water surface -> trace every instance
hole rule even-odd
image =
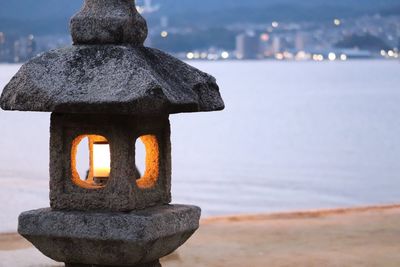
[[[218,80],[226,105],[224,112],[175,115],[171,116],[173,157],[173,198],[175,203],[190,203],[202,206],[204,216],[230,214],[280,211],[393,203],[400,201],[400,86],[399,63],[386,61],[312,62],[191,62],[197,67],[214,75]],[[0,111],[0,231],[11,231],[16,229],[16,219],[20,211],[48,206],[48,162],[49,114],[41,113],[6,112]],[[0,87],[2,88],[20,66],[0,65]]]

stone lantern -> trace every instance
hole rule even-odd
[[[20,215],[18,231],[47,256],[68,266],[160,266],[159,259],[169,254],[179,247],[195,232],[199,225],[200,209],[194,206],[170,205],[171,199],[171,152],[169,114],[223,110],[224,104],[214,78],[158,50],[142,46],[148,33],[146,23],[136,10],[134,0],[86,0],[82,10],[72,18],[70,26],[74,46],[43,53],[22,66],[3,91],[1,98],[1,107],[6,110],[51,112],[50,143],[50,208],[26,212]],[[89,141],[89,170],[87,176],[81,177],[77,170],[77,146],[86,136]],[[146,169],[141,175],[137,170],[135,160],[135,142],[139,139],[144,143],[146,151]]]

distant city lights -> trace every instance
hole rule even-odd
[[[161,37],[166,38],[168,37],[169,33],[166,31],[162,31],[161,33]]]
[[[389,59],[394,58],[396,59],[399,58],[399,54],[398,49],[394,49],[392,50],[387,50],[389,51],[382,50],[380,51],[380,55],[385,58]]]
[[[263,55],[265,59],[272,59],[280,61],[305,61],[309,60],[317,62],[330,61],[332,62],[337,61],[346,61],[352,58],[357,58],[358,54],[351,54],[351,50],[345,53],[341,51],[337,51],[314,53],[310,53],[303,50],[297,51],[285,50]],[[181,55],[188,60],[206,60],[211,61],[222,60],[226,60],[230,59],[239,60],[247,59],[244,55],[236,51],[222,50],[213,49],[206,51],[191,51]],[[395,59],[399,58],[399,53],[398,49],[388,50],[389,51],[381,50],[381,55],[388,59]]]
[[[149,33],[149,44],[163,48],[174,55],[182,59],[211,61],[216,60],[261,60],[333,62],[341,62],[355,60],[371,60],[375,59],[393,61],[399,61],[400,49],[400,22],[399,17],[368,14],[353,17],[344,15],[338,12],[326,20],[295,21],[284,19],[278,14],[270,19],[266,16],[262,21],[244,22],[232,22],[219,29],[211,34],[206,34],[208,29],[212,29],[216,25],[205,25],[197,27],[179,23],[171,23],[172,15],[159,12],[161,4],[154,0],[140,0],[137,6],[138,11],[146,15],[156,13],[152,21],[154,28]],[[48,36],[34,36],[30,33],[10,34],[3,32],[0,28],[0,62],[11,63],[24,62],[41,52],[67,45],[71,41],[69,36],[52,35]]]
[[[370,21],[366,18],[359,21],[363,22],[358,25],[358,20],[355,21],[350,18],[342,19],[338,14],[326,23],[320,23],[309,28],[307,28],[311,25],[285,22],[278,20],[272,20],[266,24],[261,24],[247,30],[248,25],[235,25],[231,31],[241,30],[235,36],[236,46],[210,46],[201,50],[195,50],[183,52],[179,52],[179,57],[191,60],[264,60],[295,61],[310,61],[321,62],[325,61],[336,62],[342,62],[354,59],[386,59],[391,60],[399,58],[399,50],[400,38],[398,34],[391,32],[384,36],[378,35],[383,40],[385,37],[392,41],[387,43],[390,48],[382,49],[378,46],[379,50],[360,48],[358,46],[350,47],[334,45],[347,36],[352,36],[359,32],[367,31]],[[370,34],[374,35],[385,32],[387,28],[393,24],[395,20],[385,18],[384,22],[372,29]],[[161,26],[161,37],[166,38],[176,30],[172,28],[167,33],[168,26]],[[192,30],[188,28],[186,34],[192,34]]]
[[[224,50],[221,54],[222,59],[228,59],[230,56],[229,52],[225,51]]]
[[[219,53],[215,52],[203,52],[193,51],[195,52],[190,52],[186,53],[186,59],[191,60],[221,60],[219,59],[225,60],[230,58],[231,57],[231,53],[227,51],[223,51]]]
[[[242,54],[238,53],[236,53],[236,57],[238,60],[242,60],[244,57]]]
[[[194,59],[194,53],[193,52],[188,52],[190,53],[187,53],[186,57],[188,58],[186,59],[192,60],[190,59]]]
[[[284,58],[284,54],[282,53],[276,53],[275,56],[276,59],[279,60],[283,60]]]
[[[335,26],[340,26],[342,22],[341,21],[340,19],[336,18],[336,20],[335,18],[333,22]]]
[[[305,51],[292,52],[290,51],[282,51],[271,54],[272,58],[279,61],[301,61],[312,60],[317,62],[321,62],[326,60],[331,61],[347,61],[349,57],[346,53],[338,53],[332,52],[325,54],[320,53],[312,54],[308,53]],[[232,51],[208,52],[188,52],[185,57],[189,60],[211,60],[209,61],[220,60],[235,59],[240,60],[244,59],[243,55],[236,53]],[[398,55],[394,50],[394,56]]]
[[[314,61],[323,61],[324,60],[324,56],[321,54],[314,54],[312,58],[313,58]]]
[[[335,53],[332,52],[328,54],[328,59],[331,61],[335,61],[337,57]]]
[[[208,60],[218,60],[219,58],[218,54],[213,53],[209,53],[207,57]]]
[[[287,51],[286,50],[283,54],[284,58],[290,60],[294,58],[294,55],[291,53]]]
[[[268,42],[270,40],[270,36],[266,33],[262,34],[260,36],[261,41],[266,42]]]
[[[306,60],[310,58],[308,54],[304,51],[300,51],[296,54],[295,59],[299,61],[302,60]]]

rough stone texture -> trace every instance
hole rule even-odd
[[[82,264],[70,264],[66,263],[65,266],[66,267],[161,267],[161,265],[159,261],[154,261],[156,262],[142,264],[131,266],[119,266],[113,265],[114,266],[107,265],[109,266],[105,265]]]
[[[187,112],[209,111],[222,110],[224,106],[215,78],[192,67],[181,61],[158,50],[144,47],[118,46],[107,45],[93,46],[77,46],[51,51],[36,57],[24,65],[4,89],[0,101],[1,107],[6,110],[37,111],[45,111],[65,113],[100,113],[148,115]]]
[[[143,18],[137,11],[135,7],[135,1],[129,0],[86,0],[83,8],[71,19],[70,26],[71,33],[74,44],[120,44],[143,45],[148,33],[146,21]]]
[[[122,266],[134,266],[138,264],[151,263],[171,253],[185,242],[199,227],[200,208],[192,206],[171,205],[165,205],[141,211],[126,213],[113,213],[62,211],[55,211],[48,209],[44,209],[22,213],[19,218],[18,232],[36,246],[42,253],[56,261],[72,264],[78,264]]]
[[[171,203],[171,158],[170,127],[168,116],[148,117],[143,117],[123,115],[81,115],[53,113],[51,118],[50,149],[50,204],[53,209],[62,210],[76,210],[129,211]],[[72,166],[72,145],[77,136],[93,134],[105,137],[110,145],[111,161],[111,170],[110,177],[105,187],[96,189],[84,188],[73,182],[74,174]],[[139,137],[147,134],[151,134],[157,137],[159,148],[159,176],[154,186],[150,188],[139,188],[135,160],[135,142]]]
[[[45,255],[57,261],[65,262],[67,267],[102,266],[161,267],[158,260],[172,252],[184,243],[199,227],[200,209],[192,206],[167,205],[171,200],[171,155],[169,114],[175,113],[223,110],[224,106],[215,78],[192,67],[181,61],[158,50],[142,47],[147,34],[147,24],[135,9],[135,2],[131,0],[86,0],[83,9],[72,18],[70,26],[75,46],[45,53],[24,64],[2,92],[0,106],[6,110],[35,111],[53,112],[51,119],[50,164],[50,200],[51,208],[27,212],[20,215],[18,231]],[[88,180],[81,179],[76,169],[76,149],[83,136],[90,136],[89,148],[97,137],[109,143],[111,158],[111,173],[105,185],[96,184],[93,172],[89,171]],[[135,165],[135,143],[138,138],[146,140],[146,173],[140,178]]]

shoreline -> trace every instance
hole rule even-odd
[[[383,204],[385,205],[380,205],[358,206],[346,208],[339,208],[315,209],[294,211],[265,213],[245,214],[215,216],[213,216],[201,219],[201,223],[205,224],[217,222],[224,222],[247,221],[267,220],[288,219],[315,218],[336,215],[345,215],[351,213],[355,214],[359,213],[370,212],[383,211],[387,210],[400,209],[400,204]]]
[[[376,206],[318,210],[276,213],[211,217],[201,220],[200,229],[177,251],[161,260],[163,267],[241,267],[245,266],[258,267],[287,267],[291,266],[302,267],[322,266],[327,267],[348,266],[357,267],[374,266],[396,267],[400,266],[400,205]],[[0,266],[27,267],[62,267],[63,264],[55,262],[47,258],[16,233],[0,234]]]
[[[0,252],[3,251],[12,251],[30,248],[32,245],[21,236],[17,233],[0,233]]]
[[[267,222],[272,223],[275,221],[289,221],[294,220],[315,219],[319,219],[329,217],[337,217],[349,215],[354,216],[371,213],[394,211],[398,211],[400,214],[400,204],[389,204],[387,205],[365,206],[346,208],[322,209],[279,212],[251,214],[244,214],[220,216],[214,216],[202,219],[200,222],[200,228],[210,225],[216,224],[249,223]],[[26,249],[32,247],[32,245],[16,232],[5,232],[0,234],[0,251],[12,251]]]

